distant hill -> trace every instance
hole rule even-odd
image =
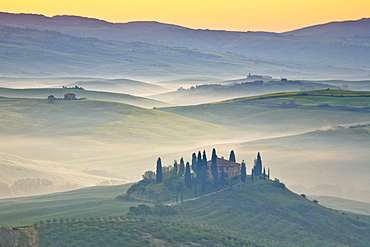
[[[86,89],[93,90],[116,92],[120,92],[129,94],[140,95],[148,95],[152,94],[156,92],[168,91],[164,88],[156,85],[135,80],[125,79],[95,79],[97,80],[83,81],[77,81],[68,85],[71,86],[77,85]]]
[[[357,36],[370,37],[370,18],[362,18],[364,19],[339,22],[332,22],[313,26],[291,31],[284,33],[287,34],[297,36],[313,36],[336,37],[353,37]]]
[[[331,23],[280,34],[263,32],[234,32],[218,30],[197,30],[174,25],[155,22],[110,23],[102,20],[75,16],[56,16],[51,18],[39,15],[0,13],[0,24],[4,26],[54,31],[82,38],[94,38],[102,40],[109,40],[131,42],[141,42],[174,47],[186,47],[190,49],[196,49],[223,52],[230,52],[242,55],[277,61],[284,61],[284,65],[294,62],[286,72],[281,71],[278,76],[300,76],[304,76],[304,71],[309,66],[325,65],[329,67],[317,67],[314,74],[326,74],[326,78],[337,78],[344,75],[331,66],[348,68],[347,74],[355,75],[352,70],[357,70],[357,74],[370,66],[369,61],[369,31],[368,19],[354,21]],[[163,59],[157,59],[157,64],[170,64],[168,59]]]
[[[311,81],[289,80],[275,80],[271,79],[251,80],[246,78],[242,79],[239,79],[217,82],[213,84],[205,84],[197,85],[187,88],[180,87],[177,91],[163,93],[150,96],[150,98],[155,99],[174,104],[181,105],[191,105],[212,102],[235,98],[266,94],[270,93],[300,91],[323,89],[331,88],[332,89],[340,89],[340,86],[338,86]],[[347,85],[346,87],[352,86],[352,82],[348,82],[348,84],[343,83],[339,85]],[[370,90],[370,83],[368,87]]]
[[[370,216],[370,203],[363,202],[340,198],[336,197],[322,196],[309,196],[307,197],[311,200],[318,200],[320,205],[337,210],[338,210],[355,213]]]
[[[68,93],[72,93],[76,95],[76,98],[86,98],[90,100],[110,101],[111,102],[123,103],[145,108],[151,108],[155,107],[168,106],[166,103],[159,101],[127,94],[113,93],[101,91],[94,91],[79,89],[74,89],[75,85],[89,85],[89,82],[73,83],[71,88],[46,88],[22,89],[0,88],[0,96],[11,98],[30,98],[43,99],[47,100],[48,96],[52,95],[56,98],[64,98],[64,95]],[[102,85],[102,82],[97,82],[97,84]],[[157,88],[154,85],[153,88]]]
[[[248,57],[242,55],[213,51],[194,50],[184,47],[171,47],[162,45],[139,42],[112,41],[73,36],[54,31],[50,31],[34,29],[28,29],[16,27],[0,26],[0,49],[5,50],[0,55],[0,60],[5,61],[0,70],[4,76],[21,77],[52,77],[59,76],[70,77],[77,76],[81,77],[148,78],[177,78],[193,76],[199,76],[217,78],[225,78],[237,75],[244,75],[251,70],[258,70],[265,74],[278,75],[282,71],[295,71],[296,65],[288,63]],[[302,73],[305,74],[314,69],[313,66]],[[332,70],[342,73],[337,67]]]

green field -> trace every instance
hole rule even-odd
[[[4,199],[0,199],[0,224],[3,226],[22,226],[31,225],[35,222],[42,220],[57,218],[73,218],[100,217],[122,215],[127,213],[130,206],[138,204],[136,203],[120,203],[114,200],[117,195],[122,194],[132,185],[130,184],[115,186],[100,186],[85,188],[67,192],[61,192],[52,194],[35,196]]]
[[[18,237],[13,233],[18,231],[29,238],[37,233],[38,239],[30,238],[41,246],[123,246],[143,246],[147,245],[162,246],[177,246],[201,244],[203,246],[365,246],[369,245],[370,217],[340,212],[326,208],[308,199],[290,192],[281,183],[263,180],[259,181],[247,180],[246,184],[239,185],[219,193],[175,206],[176,214],[168,216],[125,216],[127,211],[128,207],[136,204],[129,202],[117,202],[113,200],[114,196],[123,193],[128,186],[102,187],[88,188],[69,192],[40,196],[0,200],[1,221],[10,225],[27,222],[35,222],[37,227],[15,228],[11,237],[11,230],[2,229],[1,234],[14,242]]]

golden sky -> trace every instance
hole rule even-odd
[[[148,21],[156,21],[184,26],[192,28],[241,31],[270,31],[279,32],[292,30],[308,26],[334,21],[355,20],[370,16],[370,5],[369,0],[171,0],[47,0],[0,0],[0,12],[43,14],[47,16],[62,15],[78,15],[106,20],[111,22]]]

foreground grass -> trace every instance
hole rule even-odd
[[[48,219],[73,218],[100,217],[122,215],[128,212],[129,207],[138,204],[134,202],[120,203],[114,200],[115,196],[125,192],[132,184],[125,184],[117,186],[99,186],[80,189],[72,191],[56,193],[45,195],[5,199],[0,199],[0,224],[4,226],[27,225],[31,225],[35,222],[44,221]]]

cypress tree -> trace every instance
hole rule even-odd
[[[268,168],[268,174],[267,177],[269,181],[270,178],[270,168]]]
[[[174,168],[173,172],[176,174],[177,174],[179,170],[179,166],[176,160],[174,160]]]
[[[260,152],[258,152],[257,157],[255,161],[254,170],[253,168],[254,172],[254,175],[258,176],[262,174],[262,162],[260,154]]]
[[[200,179],[201,176],[203,163],[202,155],[200,151],[198,151],[197,162],[196,171],[197,169],[197,175]]]
[[[162,183],[163,176],[162,171],[162,164],[160,156],[157,161],[156,174],[156,183]]]
[[[195,174],[196,172],[197,174],[197,158],[195,153],[193,153],[192,156],[192,162],[191,167]]]
[[[265,180],[266,179],[266,175],[265,168],[263,168],[263,179]]]
[[[245,183],[246,181],[246,165],[244,161],[244,159],[241,164],[241,173],[240,177],[242,182]]]
[[[218,183],[218,175],[217,158],[216,150],[217,149],[213,148],[211,160],[211,171],[213,179],[214,187],[216,189],[217,189]]]
[[[202,192],[206,192],[207,178],[207,159],[205,150],[204,149],[203,155],[204,156],[199,159],[199,155],[200,153],[199,151],[198,158],[198,165],[199,165],[197,169],[198,169],[200,184],[201,182],[201,188]]]
[[[252,167],[252,171],[251,176],[252,182],[254,179],[254,169]]]
[[[186,164],[184,179],[185,179],[185,184],[186,188],[189,188],[190,190],[192,183],[191,185],[192,181],[191,180],[190,165],[188,161]]]
[[[235,154],[233,150],[231,150],[229,158],[229,161],[236,162],[236,159]]]
[[[185,171],[185,165],[183,157],[181,157],[180,162],[179,168],[179,172],[177,172],[181,175],[183,175]]]

